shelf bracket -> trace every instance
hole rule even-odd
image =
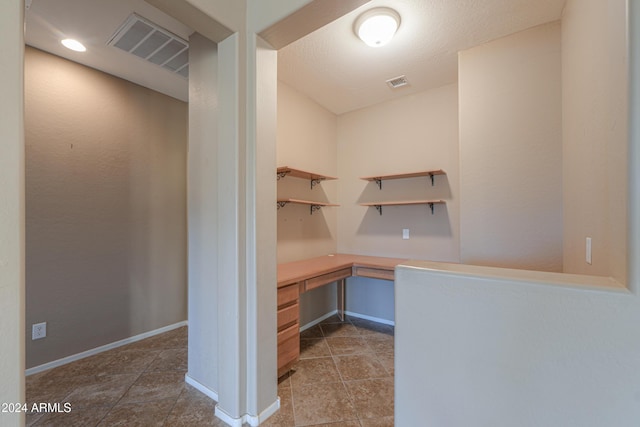
[[[434,186],[434,175],[433,173],[429,173],[429,178],[430,176],[432,186]]]
[[[380,178],[375,178],[374,180],[379,187],[380,191],[382,188],[382,179]]]
[[[282,201],[278,201],[277,203],[277,207],[278,211],[279,209],[284,207],[288,202]]]
[[[432,216],[434,213],[434,203],[430,203],[428,204],[431,210]]]
[[[382,205],[374,205],[374,206],[379,213],[381,216],[382,214]]]
[[[291,172],[289,171],[285,171],[281,172],[278,172],[277,175],[277,180],[279,180],[284,178]]]
[[[315,185],[319,184],[324,180],[321,178],[315,178],[310,180],[311,189],[313,189]]]
[[[310,215],[312,215],[314,211],[316,211],[320,210],[322,206],[320,205],[310,205]]]

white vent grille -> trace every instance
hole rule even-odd
[[[165,29],[133,13],[115,33],[107,44],[113,46],[135,55],[145,60],[186,78],[188,77],[188,42]]]
[[[402,75],[388,80],[386,82],[389,86],[390,88],[395,89],[409,84],[408,79],[407,81],[406,76]]]

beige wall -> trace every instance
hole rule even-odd
[[[460,243],[461,263],[550,271],[562,271],[562,136],[560,23],[549,23],[459,53],[460,116],[460,198],[461,202]]]
[[[459,261],[458,136],[458,99],[457,85],[449,85],[401,98],[338,116],[338,170],[341,178],[339,190],[340,213],[338,227],[338,252],[419,259]],[[394,322],[394,288],[391,282],[361,278],[351,278],[347,287],[347,310],[352,314],[368,316],[379,320]],[[436,176],[434,187],[427,177],[384,181],[380,190],[374,182],[363,181],[359,177],[419,171],[443,168],[447,176]],[[382,216],[375,209],[359,206],[363,202],[405,200],[412,199],[444,199],[447,205],[436,205],[433,216],[426,205],[383,207]],[[402,231],[409,228],[410,240],[402,240]]]
[[[459,261],[458,209],[458,119],[457,84],[443,87],[383,103],[339,116],[338,123],[338,169],[341,179],[339,189],[340,214],[338,248],[340,252],[384,256],[447,261]],[[435,177],[435,186],[427,177],[384,181],[380,190],[374,182],[363,181],[359,177],[419,171],[442,168],[448,175]],[[414,199],[444,199],[447,205],[436,205],[434,215],[425,205],[384,207],[382,216],[373,208],[362,207],[358,203],[379,201],[408,200]],[[402,240],[402,231],[407,227],[410,231],[410,240]]]
[[[24,139],[23,112],[23,60],[24,40],[23,16],[24,6],[22,1],[0,2],[0,48],[3,58],[0,62],[0,212],[0,343],[0,403],[25,402],[24,359],[24,318],[25,314],[24,291]],[[25,413],[13,412],[0,412],[0,425],[8,427],[16,427],[24,425]]]
[[[288,197],[337,203],[337,189],[343,180],[337,170],[337,117],[301,93],[281,82],[278,83],[277,165],[290,167],[331,176],[338,176],[338,180],[325,181],[311,189],[309,181],[290,177],[278,180],[277,189],[278,197]],[[277,210],[277,253],[278,263],[288,262],[337,252],[337,219],[341,212],[342,207],[325,207],[311,215],[309,206],[289,204]],[[335,309],[335,285],[330,285],[301,296],[300,321],[301,327]]]
[[[27,271],[27,325],[47,321],[47,338],[35,341],[27,340],[27,367],[34,366],[181,321],[186,319],[186,104],[130,83],[28,47],[26,55],[25,82]]]
[[[563,122],[564,248],[564,272],[610,276],[626,284],[627,222],[627,94],[626,27],[620,23],[625,21],[626,1],[620,0],[603,2],[596,0],[568,0],[564,11],[562,28]],[[592,265],[587,264],[585,258],[585,237],[592,237]]]
[[[335,115],[317,104],[309,98],[283,83],[279,81],[278,88],[277,164],[331,176],[337,176],[337,119]],[[309,207],[289,204],[278,210],[278,263],[287,262],[336,252],[337,227],[336,225],[339,208],[328,207],[310,214]],[[311,189],[309,180],[287,177],[278,181],[278,197],[288,197],[337,203],[337,188],[343,179],[326,181]]]

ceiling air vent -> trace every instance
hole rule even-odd
[[[386,82],[389,86],[390,88],[395,89],[409,84],[408,79],[407,81],[406,76],[402,75],[388,80]]]
[[[133,54],[145,60],[186,78],[188,77],[188,42],[165,29],[138,15],[132,13],[111,38],[107,44]]]

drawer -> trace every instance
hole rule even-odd
[[[394,281],[394,270],[383,269],[364,267],[355,267],[355,275],[357,276]]]
[[[336,281],[342,279],[352,276],[352,271],[351,267],[349,267],[329,273],[312,278],[305,281],[305,290],[307,291]]]
[[[277,338],[278,346],[279,348],[280,344],[284,342],[293,337],[299,337],[299,325],[300,324],[296,323],[285,329],[279,332],[278,331]]]
[[[294,334],[278,334],[278,357],[277,361],[278,371],[278,376],[283,375],[299,358],[300,340],[298,330],[299,328],[297,323],[291,327],[282,332],[290,331],[288,330],[293,328]]]
[[[299,309],[299,303],[294,304],[286,307],[282,309],[278,310],[278,320],[277,325],[279,331],[286,326],[292,323],[298,323]]]
[[[277,292],[277,306],[279,307],[287,305],[292,303],[297,302],[299,295],[299,286],[297,283],[285,287],[279,288]]]

